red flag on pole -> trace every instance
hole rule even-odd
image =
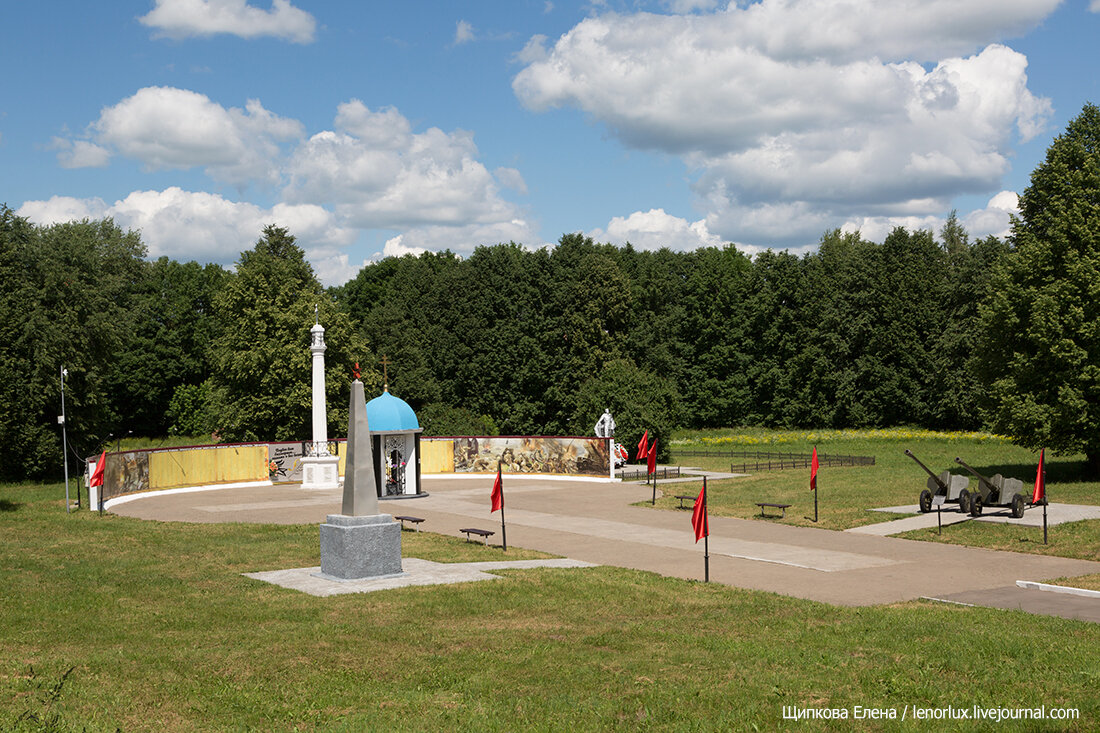
[[[1045,499],[1044,453],[1045,449],[1041,449],[1040,456],[1032,499],[1032,504],[1037,504]]]
[[[652,444],[648,449],[648,473],[655,473],[656,467],[656,460],[657,450],[656,452],[657,439],[655,438]]]
[[[647,457],[648,453],[648,429],[646,429],[638,445],[637,460],[641,460]]]
[[[816,446],[813,449],[811,464],[810,491],[816,491],[816,481],[819,465]]]
[[[494,482],[491,494],[491,513],[498,511],[503,509],[503,496],[501,468],[498,463],[498,472]]]
[[[96,464],[96,467],[89,481],[89,487],[95,487],[103,485],[105,465],[105,449]]]
[[[707,519],[706,492],[706,486],[704,481],[704,485],[695,501],[692,517],[692,524],[695,533],[696,543],[703,538],[709,536],[709,531]]]

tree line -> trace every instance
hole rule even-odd
[[[671,429],[738,426],[841,428],[910,425],[941,429],[998,428],[1031,445],[1100,456],[1096,411],[1100,409],[1100,206],[1100,112],[1090,104],[1054,143],[1021,198],[1021,216],[1007,241],[992,237],[972,241],[953,213],[941,231],[894,229],[880,244],[840,230],[825,233],[816,251],[801,256],[768,250],[751,258],[731,245],[684,252],[635,250],[568,233],[552,248],[530,250],[514,243],[478,247],[468,258],[448,251],[387,259],[367,265],[345,286],[323,289],[290,231],[271,225],[232,268],[147,258],[140,236],[105,220],[37,226],[0,206],[0,441],[0,480],[55,476],[61,463],[59,369],[65,367],[69,435],[81,455],[96,452],[111,435],[211,435],[226,441],[308,439],[310,428],[310,330],[316,313],[326,330],[330,435],[344,431],[351,369],[358,362],[369,393],[383,389],[379,363],[386,356],[390,391],[413,405],[427,434],[588,434],[605,407],[615,415],[620,441],[632,446],[647,428],[665,458]]]

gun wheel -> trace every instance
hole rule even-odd
[[[972,501],[972,497],[968,490],[964,489],[959,493],[958,501],[959,509],[961,513],[965,514],[971,511]],[[976,500],[977,496],[974,497]]]
[[[1013,518],[1021,518],[1024,516],[1025,504],[1025,498],[1020,494],[1018,493],[1013,495],[1011,502],[1011,513]]]
[[[983,503],[980,495],[975,495],[970,502],[970,515],[973,517],[977,517],[981,515],[983,507]]]
[[[932,503],[932,497],[931,493],[927,488],[920,493],[919,500],[919,509],[921,513],[926,513],[930,512]]]

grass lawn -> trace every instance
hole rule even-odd
[[[84,511],[65,514],[63,486],[0,486],[0,729],[7,730],[667,730],[1096,730],[1100,725],[1100,624],[930,603],[851,609],[614,568],[507,570],[505,580],[318,598],[243,577],[245,572],[317,565],[318,526],[204,525],[150,522]],[[1068,707],[1079,711],[1077,720],[1023,723],[913,722],[909,705],[923,708]],[[405,555],[440,560],[500,559],[500,550],[427,533],[405,533]],[[856,705],[908,713],[905,723],[867,720],[783,720],[784,707],[841,709],[852,715]]]
[[[814,496],[809,490],[809,469],[798,469],[757,473],[747,477],[708,483],[709,509],[712,514],[745,518],[761,518],[756,501],[791,503],[785,518],[764,520],[839,530],[888,520],[897,516],[868,510],[878,507],[916,505],[920,491],[926,487],[927,474],[903,451],[909,449],[936,474],[948,468],[955,474],[969,476],[954,460],[957,455],[987,477],[997,473],[1022,480],[1029,498],[1039,456],[1000,437],[975,433],[936,433],[920,429],[900,429],[845,431],[776,431],[757,429],[714,431],[684,431],[673,436],[673,462],[728,472],[731,460],[727,458],[678,456],[676,448],[698,448],[808,453],[816,446],[819,453],[875,456],[875,466],[819,468],[818,479],[819,522],[813,524]],[[1048,491],[1052,501],[1079,504],[1100,504],[1100,481],[1084,477],[1084,457],[1047,455]],[[1020,530],[1005,540],[1015,551],[1042,552],[1100,560],[1100,521],[1091,521],[1069,550],[1060,535],[1047,549],[1042,547],[1040,529],[1039,546],[1014,539]],[[981,529],[968,530],[975,523],[964,523],[958,531],[944,532],[943,541],[989,546],[978,540]],[[679,506],[672,494],[691,493],[692,484],[662,486],[668,495],[657,503],[666,509]],[[971,478],[971,488],[977,488],[977,479]],[[931,539],[914,532],[915,539]]]

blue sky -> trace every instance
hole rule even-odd
[[[0,108],[0,200],[37,223],[112,216],[121,226],[140,230],[151,255],[232,264],[270,222],[290,228],[326,285],[345,282],[365,263],[384,256],[447,249],[466,255],[479,245],[511,240],[536,248],[576,230],[616,244],[681,249],[732,242],[750,254],[768,247],[805,251],[830,228],[858,229],[877,242],[895,225],[938,229],[953,208],[974,236],[1005,233],[1016,198],[1052,140],[1087,102],[1100,102],[1100,0],[948,0],[857,2],[830,0],[575,2],[539,0],[389,3],[297,0],[142,0],[134,2],[9,3],[0,35],[0,59],[6,71]]]

